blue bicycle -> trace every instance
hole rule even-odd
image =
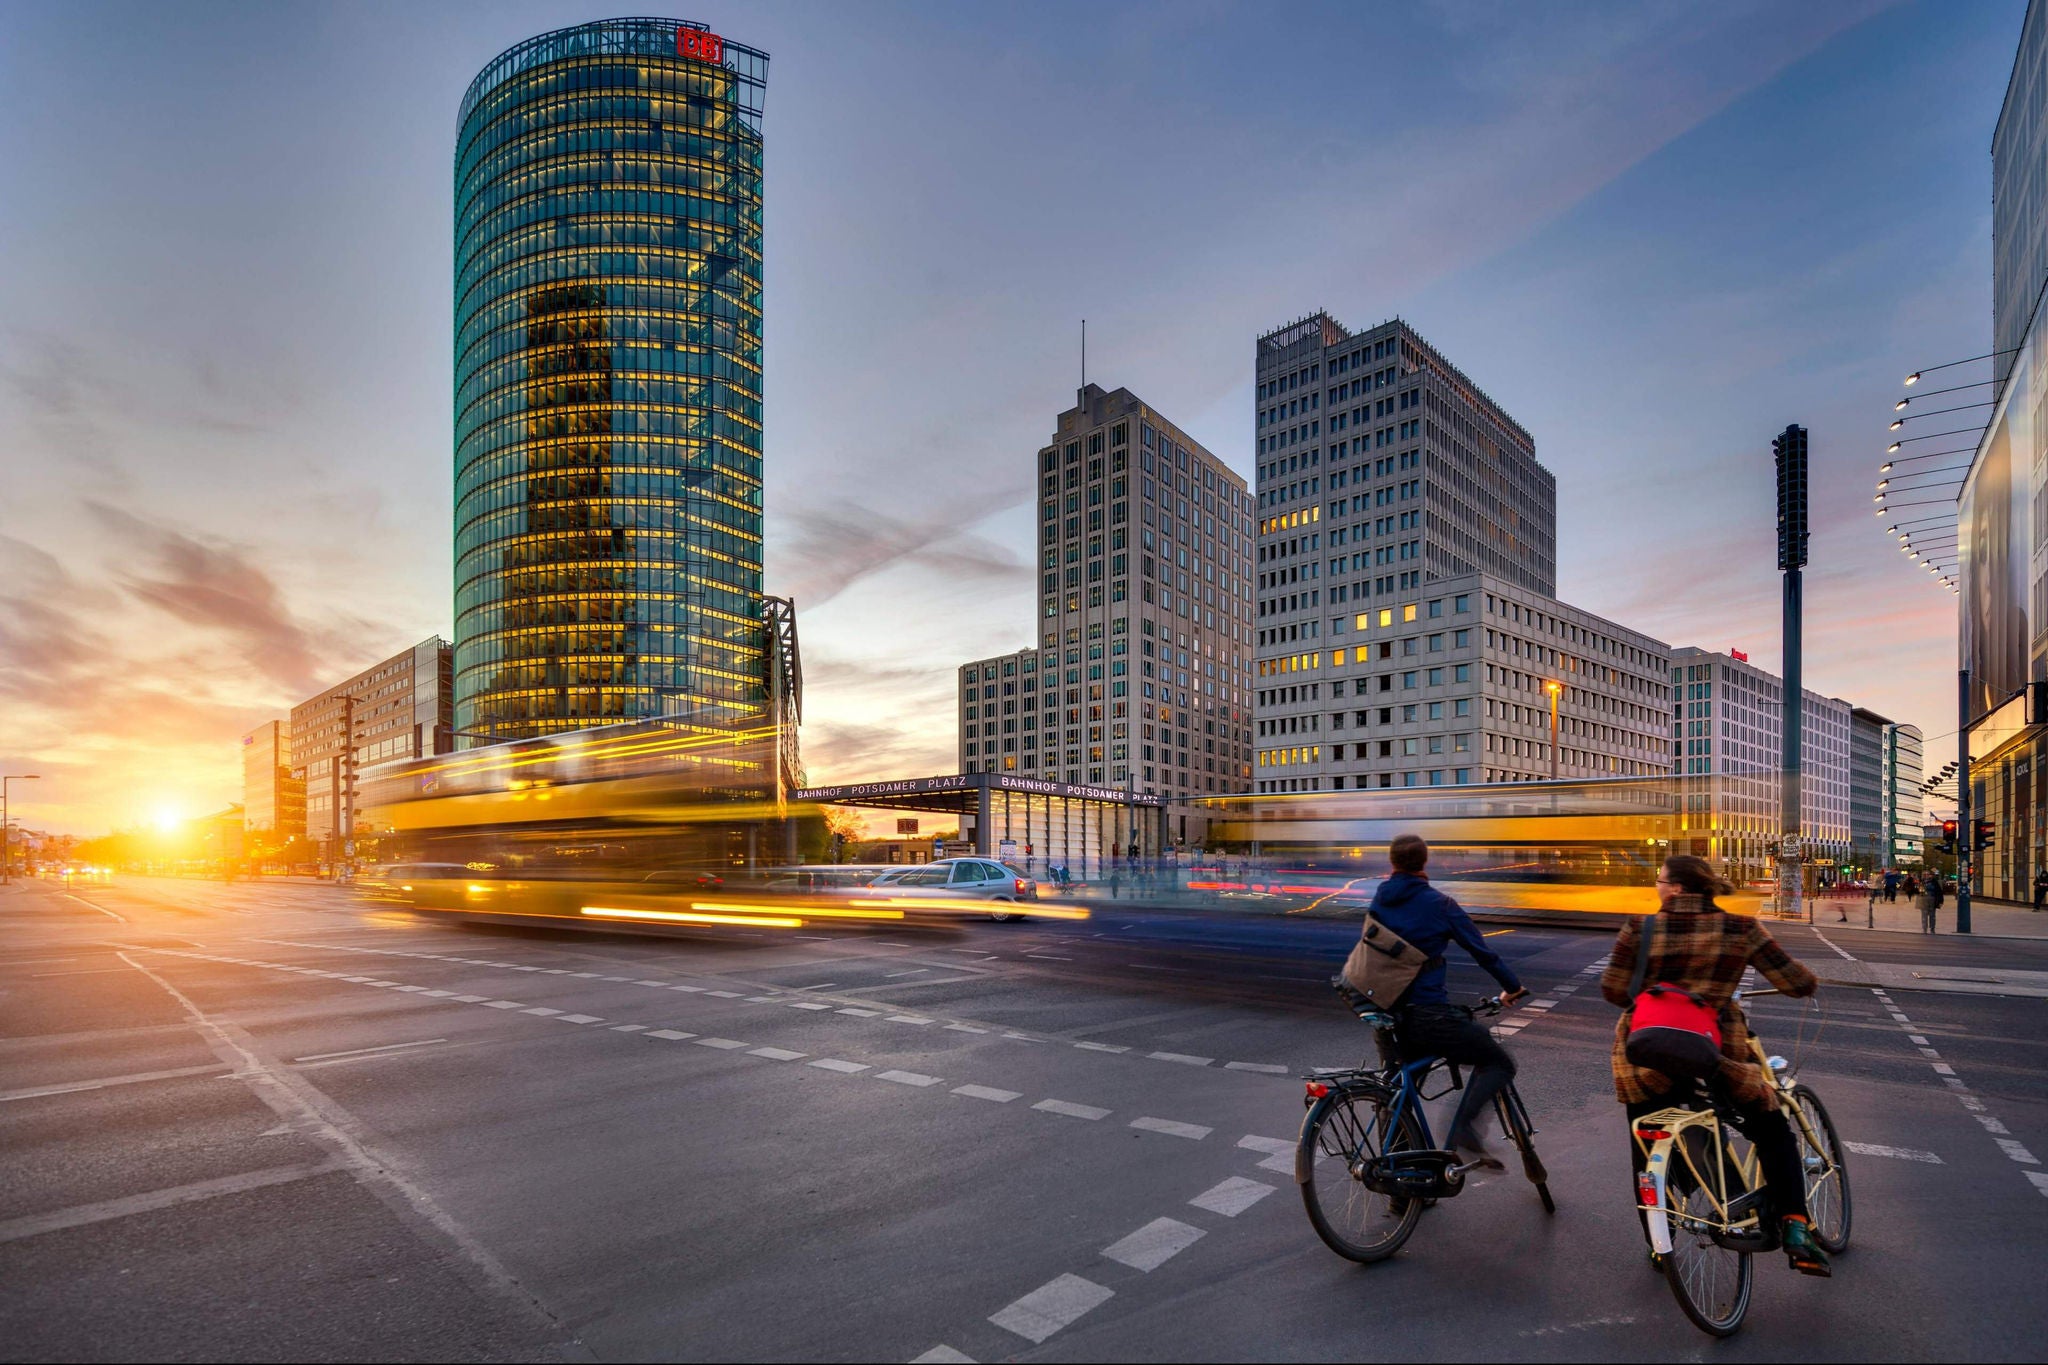
[[[1412,1233],[1425,1205],[1462,1193],[1467,1169],[1453,1152],[1437,1147],[1422,1105],[1463,1088],[1459,1067],[1437,1056],[1401,1063],[1393,1043],[1394,1018],[1345,987],[1340,978],[1332,982],[1357,1014],[1374,1028],[1382,1065],[1307,1074],[1306,1113],[1297,1149],[1295,1174],[1311,1222],[1320,1237],[1340,1256],[1363,1263],[1383,1260],[1398,1251]],[[1512,1081],[1495,1099],[1503,1133],[1521,1155],[1524,1173],[1535,1187],[1547,1214],[1555,1211],[1544,1167],[1533,1146],[1534,1127]],[[1438,1068],[1446,1070],[1448,1085],[1431,1095],[1423,1091]],[[1503,1008],[1497,995],[1477,1003],[1475,1013],[1497,1015]]]

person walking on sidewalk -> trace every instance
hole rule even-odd
[[[1921,885],[1915,901],[1921,912],[1923,933],[1936,933],[1936,915],[1945,901],[1941,881],[1938,876],[1930,874]]]
[[[2032,910],[2038,912],[2043,909],[2044,900],[2048,900],[2048,864],[2038,869],[2033,880],[2033,899]]]

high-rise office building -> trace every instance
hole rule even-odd
[[[243,818],[249,846],[262,845],[279,846],[305,835],[305,794],[302,782],[293,775],[290,721],[272,719],[241,737],[243,780]]]
[[[1481,783],[1656,776],[1670,772],[1668,645],[1542,594],[1484,574],[1429,579],[1401,599],[1329,620],[1329,648],[1266,653],[1260,660],[1256,696],[1256,792],[1273,793],[1470,785]]]
[[[1920,730],[1910,724],[1889,725],[1884,740],[1882,782],[1885,805],[1881,816],[1888,837],[1886,866],[1895,868],[1919,863],[1925,854],[1922,842],[1925,806],[1921,785],[1923,778],[1923,742]]]
[[[1258,535],[1255,570],[1259,791],[1285,792],[1441,780],[1448,784],[1549,776],[1548,707],[1542,737],[1479,728],[1489,704],[1515,717],[1528,710],[1521,700],[1492,695],[1484,682],[1489,670],[1558,683],[1568,696],[1661,712],[1662,644],[1555,602],[1556,484],[1536,458],[1530,434],[1399,318],[1357,334],[1320,311],[1258,338],[1254,352]],[[1609,640],[1628,652],[1639,689],[1611,694],[1604,670],[1597,691],[1581,681],[1488,659],[1482,641],[1499,626],[1475,613],[1460,627],[1440,632],[1412,627],[1414,611],[1461,598],[1484,605],[1490,596],[1512,613],[1529,612],[1567,632],[1543,649],[1586,658],[1572,634]],[[1358,632],[1378,630],[1381,618],[1421,639],[1465,637],[1460,659],[1391,670],[1391,677],[1444,675],[1442,690],[1358,708],[1354,682],[1298,676],[1305,661],[1360,669]],[[1655,752],[1564,744],[1574,725],[1609,726],[1605,711],[1561,714],[1559,747],[1631,770],[1661,771]],[[1443,708],[1447,722],[1460,704],[1464,728],[1409,730],[1404,717]],[[1375,726],[1382,711],[1392,717],[1388,733],[1335,739],[1333,727],[1364,715]],[[1400,634],[1369,642],[1377,664],[1381,647],[1415,643]],[[1560,762],[1559,776],[1586,776]]]
[[[2048,6],[2041,0],[2029,0],[2005,97],[1992,140],[1993,222],[1993,318],[1994,374],[2002,379],[2015,364],[2048,277],[2048,135]]]
[[[485,66],[462,100],[455,160],[455,714],[459,730],[519,738],[659,715],[752,716],[766,704],[772,634],[764,625],[762,571],[762,118],[768,57],[685,21],[620,18],[557,30],[518,44]]]
[[[289,724],[293,775],[303,792],[305,833],[324,859],[347,856],[343,846],[355,831],[354,811],[358,775],[367,765],[449,752],[453,749],[452,648],[446,640],[434,637],[372,666],[294,707]]]
[[[1038,495],[1039,640],[1031,649],[962,665],[959,683],[961,771],[998,771],[1073,783],[1129,785],[1138,794],[1175,797],[1249,791],[1251,778],[1251,609],[1252,499],[1241,476],[1124,388],[1109,392],[1089,383],[1035,458]]]
[[[1686,785],[1686,808],[1680,812],[1679,827],[1688,851],[1726,866],[1738,881],[1764,877],[1783,831],[1781,782],[1784,691],[1782,679],[1730,654],[1683,646],[1671,652],[1672,734],[1677,774],[1699,780]],[[1802,699],[1800,840],[1807,862],[1843,862],[1850,857],[1852,767],[1850,703],[1806,691]]]
[[[1888,718],[1861,707],[1850,709],[1850,801],[1849,864],[1861,870],[1884,867],[1891,832],[1886,823],[1885,759],[1887,734],[1896,727]]]

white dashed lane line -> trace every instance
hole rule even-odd
[[[866,1019],[882,1018],[889,1023],[922,1028],[939,1022],[929,1017],[858,1006],[835,1005],[821,1001],[792,999],[788,993],[754,994],[651,979],[639,979],[429,953],[299,941],[266,939],[257,941],[336,952],[397,957],[545,974],[701,995],[751,1004],[776,1005],[816,1012],[834,1011],[845,1016]],[[1210,1067],[1216,1059],[1168,1051],[1140,1051],[1132,1047],[1087,1041],[1072,1041],[1066,1045],[1082,1050],[1133,1056],[1139,1059],[1183,1066]],[[1226,1060],[1223,1070],[1278,1076],[1290,1073],[1284,1064]],[[954,1031],[994,1034],[1006,1040],[1033,1043],[1050,1041],[1015,1031],[998,1031],[951,1021],[943,1026]],[[840,984],[834,980],[786,988],[791,993],[824,991]],[[333,975],[309,969],[264,963],[256,964],[314,975]],[[929,967],[886,974],[890,977],[929,974]],[[428,993],[425,988],[377,982],[410,992]],[[948,949],[953,952],[980,954],[976,949]],[[1511,1033],[1520,1025],[1512,1025],[1503,1031]]]
[[[1162,1217],[1154,1220],[1102,1251],[1101,1256],[1147,1273],[1155,1269],[1205,1235],[1204,1230],[1171,1218]]]
[[[1883,987],[1871,987],[1872,994],[1950,1092],[1990,1136],[2006,1157],[2021,1167],[2038,1166],[2040,1162],[2024,1145],[2010,1137],[2010,1131],[2003,1122],[1991,1113],[1984,1102],[1926,1040],[1926,1036],[1915,1032],[1913,1023]],[[2048,1197],[2048,1173],[2023,1169],[2023,1173],[2040,1193]],[[1932,1153],[1915,1153],[1910,1149],[1887,1149],[1871,1153],[1882,1155],[1901,1155],[1913,1160],[1940,1159]],[[1815,928],[1815,937],[1842,957],[1852,962],[1857,960]],[[1853,1151],[1865,1150],[1860,1144],[1844,1142]]]

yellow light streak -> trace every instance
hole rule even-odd
[[[1010,902],[976,899],[906,898],[882,898],[881,904],[912,909],[956,911],[983,914],[1020,914],[1038,918],[1080,920],[1091,918],[1087,908],[1054,906],[1042,901],[1022,901]]]
[[[690,923],[727,924],[788,928],[803,927],[804,921],[795,917],[777,916],[730,915],[689,912],[645,910],[594,906],[579,907],[579,914],[595,918],[615,918]]]
[[[804,905],[799,908],[799,913],[810,918],[864,919],[871,920],[902,920],[905,914],[899,910],[844,909]],[[713,902],[707,903],[692,902],[691,907],[695,911],[751,914],[786,915],[790,907],[779,905]]]

